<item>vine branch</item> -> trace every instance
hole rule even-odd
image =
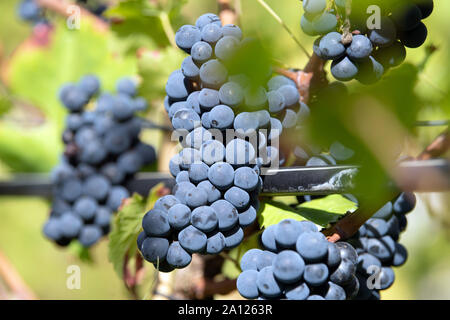
[[[354,212],[346,215],[330,228],[323,230],[323,232],[328,238],[329,242],[336,242],[343,239],[347,239],[357,232],[360,227],[371,217],[376,210],[382,207],[386,202],[390,201],[399,195],[401,192],[393,190],[384,194],[384,196],[376,201],[376,205],[372,202],[365,201],[360,203],[360,207]],[[438,157],[446,153],[450,147],[450,138],[449,129],[446,130],[437,137],[426,147],[424,151],[415,158],[417,160],[427,160]]]
[[[0,276],[8,287],[12,292],[15,298],[26,300],[35,300],[36,297],[29,287],[28,287],[19,274],[5,256],[0,251]]]

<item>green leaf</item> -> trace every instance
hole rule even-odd
[[[231,250],[228,254],[229,257],[234,260],[226,259],[222,267],[222,274],[226,277],[230,279],[234,279],[238,277],[241,272],[240,267],[238,267],[235,262],[236,260],[239,264],[244,254],[249,250],[254,248],[258,248],[258,239],[260,232],[254,234],[242,242],[238,247]]]
[[[145,201],[140,195],[134,194],[118,213],[114,220],[112,230],[109,235],[109,250],[108,257],[119,277],[122,278],[125,257],[128,253],[128,257],[133,257],[135,253],[137,237],[141,229],[142,219],[145,213]]]
[[[271,201],[265,203],[264,207],[259,216],[259,222],[262,227],[267,227],[276,224],[285,219],[304,220],[309,220],[323,227],[327,226],[331,223],[336,222],[339,218],[347,213],[356,210],[357,207],[355,203],[340,195],[331,195],[320,199],[316,199],[299,205],[294,208],[281,202]]]

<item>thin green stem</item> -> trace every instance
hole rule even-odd
[[[284,22],[270,6],[263,0],[256,0],[276,21],[280,24],[294,41],[299,47],[306,55],[309,59],[311,56],[304,46],[303,46],[290,29]]]
[[[169,16],[168,15],[165,11],[161,11],[159,15],[159,18],[161,22],[164,32],[167,38],[171,45],[175,48],[177,48],[177,46],[175,42],[175,33],[171,25]]]

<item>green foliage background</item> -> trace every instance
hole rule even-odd
[[[78,31],[67,30],[62,21],[57,22],[50,48],[29,49],[16,49],[30,34],[31,30],[28,25],[18,20],[15,13],[16,1],[0,1],[0,43],[3,61],[12,58],[7,74],[8,83],[0,83],[0,177],[6,177],[14,172],[47,172],[58,160],[62,147],[59,137],[63,126],[64,112],[57,101],[57,90],[63,83],[76,80],[85,73],[97,73],[106,89],[113,90],[114,82],[119,76],[140,74],[142,82],[141,93],[152,102],[153,108],[148,117],[160,120],[164,118],[161,108],[164,84],[169,73],[178,67],[184,54],[172,48],[160,23],[161,12],[145,6],[144,17],[136,14],[136,8],[140,10],[146,0],[126,0],[108,14],[127,18],[126,23],[113,28],[114,32],[103,34],[93,29],[87,21],[82,21],[82,29]],[[0,197],[0,249],[11,261],[26,282],[40,299],[118,299],[130,298],[107,258],[107,241],[103,241],[92,249],[93,263],[80,262],[71,251],[58,249],[42,237],[41,229],[49,210],[49,203],[42,199],[32,198]],[[415,211],[409,215],[409,227],[402,240],[409,250],[409,259],[406,265],[396,270],[397,280],[392,288],[383,295],[383,299],[402,299],[427,298],[450,299],[450,247],[448,230],[444,226],[449,217],[433,218],[429,214],[448,210],[449,194],[444,194],[448,209],[430,208],[424,201],[420,201]],[[418,76],[418,83],[413,90],[423,102],[417,119],[450,119],[450,38],[449,1],[436,0],[434,14],[425,21],[430,33],[427,43],[437,45],[438,51],[432,55],[425,68]],[[259,38],[279,64],[302,68],[308,60],[288,35],[254,0],[241,0],[241,26],[245,34]],[[175,30],[184,23],[193,23],[197,16],[205,12],[217,12],[216,0],[200,0],[178,1],[163,1],[166,5],[176,3],[166,14]],[[299,23],[302,11],[298,0],[267,0],[268,4],[276,11],[306,48],[312,48],[313,39],[301,33]],[[73,264],[81,265],[82,285],[81,290],[67,290],[66,285],[66,267]],[[425,145],[439,133],[440,128],[422,128],[416,131],[420,144]],[[423,48],[408,51],[408,62],[419,66],[426,54]],[[145,134],[147,140],[158,147],[161,135],[149,132]],[[135,56],[136,48],[147,48],[140,60]],[[422,200],[429,196],[419,195]]]

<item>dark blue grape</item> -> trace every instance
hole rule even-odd
[[[141,252],[145,260],[154,263],[165,260],[168,252],[169,246],[169,241],[164,238],[153,237],[149,237],[144,240],[142,244],[142,248]]]
[[[341,43],[342,35],[337,32],[332,32],[322,37],[319,43],[319,47],[320,55],[322,58],[334,60],[342,57],[345,52],[345,46]]]
[[[243,256],[240,262],[240,267],[242,271],[251,270],[259,271],[258,270],[258,261],[260,261],[262,257],[263,251],[259,249],[249,249]]]
[[[218,219],[218,227],[220,231],[224,231],[232,229],[238,222],[238,212],[236,208],[232,204],[225,200],[220,199],[210,205],[214,210]]]
[[[262,269],[258,274],[256,284],[258,288],[259,292],[260,292],[265,296],[269,298],[275,298],[281,295],[282,291],[281,287],[280,287],[275,278],[273,272],[273,267],[269,266]]]
[[[206,246],[207,242],[207,236],[202,232],[193,226],[189,226],[182,230],[178,235],[178,240],[180,244],[187,252],[194,253],[203,251]]]
[[[216,15],[212,13],[208,13],[201,15],[196,21],[195,26],[199,29],[201,30],[203,27],[209,24],[216,24],[217,26],[221,26],[221,22],[220,18]]]
[[[325,264],[321,263],[318,263],[314,264],[308,264],[305,268],[303,277],[307,284],[314,287],[320,286],[326,282],[328,278],[329,272],[328,273],[328,268]]]
[[[201,40],[201,34],[200,29],[194,26],[190,25],[185,25],[178,29],[178,30],[175,35],[175,41],[178,47],[183,50],[189,53],[193,45],[197,42]]]
[[[258,297],[259,293],[258,289],[257,280],[259,276],[258,272],[254,270],[243,270],[245,271],[241,273],[237,279],[237,284],[236,282],[237,289],[241,295],[245,298],[250,299],[254,299]]]
[[[219,25],[214,23],[210,23],[202,27],[201,32],[201,38],[202,40],[211,44],[215,44],[223,35],[222,33],[222,29]]]
[[[83,188],[84,194],[92,197],[99,201],[100,201],[106,198],[109,192],[111,187],[111,183],[104,176],[100,175],[95,175],[88,177],[84,184]]]
[[[168,249],[166,257],[166,261],[172,266],[176,268],[183,268],[190,264],[190,263],[192,259],[191,255],[186,251],[183,248],[179,243],[180,242],[176,241],[172,243],[171,243]]]
[[[127,189],[121,186],[114,186],[112,188],[106,203],[109,208],[114,211],[117,211],[122,203],[122,201],[130,196],[130,195]]]
[[[183,204],[179,203],[174,205],[168,210],[168,221],[171,227],[177,230],[180,230],[184,228],[189,225],[191,218],[191,211],[189,207]]]
[[[243,241],[244,235],[243,229],[240,226],[236,225],[235,227],[230,230],[224,231],[222,232],[225,238],[225,249],[230,250],[238,246]]]
[[[78,215],[84,219],[82,220],[89,221],[94,220],[95,214],[98,208],[98,204],[96,200],[93,198],[86,196],[84,196],[79,198],[75,202],[73,208],[74,213]]]
[[[346,56],[342,58],[334,61],[333,62],[331,66],[331,72],[334,77],[338,80],[343,81],[347,81],[351,80],[357,75],[358,71],[358,66]]]
[[[286,250],[277,254],[277,255],[273,262],[273,271],[274,275],[279,281],[284,283],[291,284],[296,282],[301,279],[302,275],[305,270],[305,265],[303,260],[297,252],[290,250]]]
[[[78,239],[82,246],[87,248],[91,246],[97,242],[102,236],[103,235],[102,230],[98,227],[94,225],[85,225],[81,230]]]
[[[210,235],[207,240],[206,251],[207,254],[218,254],[224,250],[226,245],[225,240],[225,236],[220,232],[216,232],[214,235]]]
[[[79,87],[86,92],[89,97],[91,97],[98,93],[100,89],[100,81],[97,76],[93,75],[85,75],[80,79],[79,83]]]
[[[308,262],[316,262],[321,260],[327,255],[328,251],[328,241],[322,233],[316,232],[303,232],[298,238],[296,244],[296,249],[304,259]]]

